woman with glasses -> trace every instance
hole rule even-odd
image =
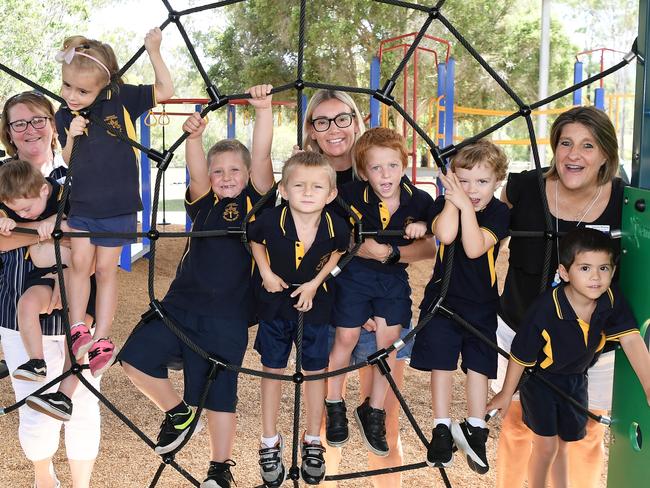
[[[60,179],[65,178],[66,166],[57,150],[53,105],[41,94],[33,91],[20,93],[8,99],[3,107],[0,122],[0,139],[10,157],[28,162],[45,176]],[[34,267],[26,256],[27,247],[37,241],[37,236],[15,233],[8,237],[0,236],[0,336],[4,355],[10,371],[27,361],[28,357],[18,331],[16,305],[24,287],[26,276]],[[98,452],[100,436],[100,416],[97,398],[85,388],[77,388],[74,397],[75,405],[80,405],[74,412],[70,421],[65,423],[65,441],[73,488],[85,488],[89,487],[94,462]],[[19,439],[25,456],[33,463],[35,488],[52,488],[60,486],[53,468],[52,459],[58,448],[62,422],[23,406],[19,411]],[[61,313],[54,313],[41,320],[44,353],[48,368],[46,382],[50,381],[62,373],[66,346]],[[40,387],[40,383],[11,378],[16,400],[24,399]],[[60,296],[55,285],[50,306],[51,310],[60,308]],[[85,373],[87,379],[99,390],[99,380]],[[30,227],[34,224],[28,223],[20,226]],[[52,392],[59,386],[53,385]]]
[[[352,152],[354,145],[365,129],[363,119],[355,102],[347,93],[333,90],[317,90],[311,98],[305,114],[303,130],[303,149],[323,153],[337,172],[337,187],[354,180]],[[399,435],[399,403],[393,393],[389,390],[384,406],[386,413],[386,438],[389,448],[389,456],[380,457],[368,452],[370,470],[402,465],[402,450]],[[409,263],[424,259],[431,259],[435,257],[435,242],[431,239],[423,239],[400,249],[400,262]],[[375,335],[376,325],[370,320],[363,327],[359,341],[352,355],[352,363],[363,361],[377,350]],[[387,255],[387,246],[369,238],[365,240],[357,255],[364,258],[385,262]],[[392,374],[398,387],[402,389],[405,362],[410,358],[411,342],[397,354],[398,360]],[[392,488],[401,486],[401,473],[394,473],[371,478],[375,488]],[[328,475],[337,474],[341,456],[341,449],[330,446],[325,453]],[[359,370],[361,401],[368,396],[372,386],[372,367],[365,367]],[[330,350],[334,341],[335,327],[330,328]],[[336,405],[328,407],[328,414],[336,415]],[[336,486],[336,482],[323,482],[323,486],[332,487]],[[410,330],[404,327],[403,336]]]

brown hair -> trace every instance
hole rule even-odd
[[[508,166],[508,160],[503,150],[499,147],[490,141],[485,139],[481,139],[473,143],[463,147],[454,155],[451,161],[451,168],[454,172],[456,168],[471,169],[478,165],[485,165],[491,167],[495,174],[497,181],[501,181],[505,179]]]
[[[367,163],[367,153],[373,147],[382,147],[399,151],[402,168],[406,168],[408,164],[408,151],[406,145],[406,141],[402,135],[391,129],[382,127],[377,127],[366,131],[358,140],[353,149],[354,161],[354,169],[357,174],[364,173]]]
[[[326,170],[329,180],[331,190],[336,188],[336,172],[324,155],[310,151],[301,151],[290,157],[284,164],[282,169],[281,184],[286,185],[291,171],[296,167],[301,166],[307,168],[322,168]]]
[[[117,59],[111,46],[100,41],[77,35],[66,38],[63,43],[63,52],[73,47],[76,52],[84,53],[97,59],[104,64],[110,73],[110,78],[106,84],[108,84],[113,81],[119,84],[123,83],[122,79],[115,77],[119,70]],[[107,74],[101,66],[94,59],[84,56],[74,56],[71,61],[70,65],[83,70],[93,70],[100,76],[105,78]]]
[[[223,139],[214,144],[209,150],[206,157],[209,165],[211,164],[212,158],[221,153],[230,152],[239,153],[246,168],[250,171],[251,163],[251,156],[248,148],[236,139]]]
[[[553,153],[555,154],[562,132],[565,126],[572,123],[578,123],[584,126],[590,131],[599,147],[607,158],[606,162],[599,168],[597,184],[602,185],[610,181],[617,175],[619,167],[618,143],[615,129],[610,119],[603,111],[591,106],[582,106],[573,108],[559,115],[552,125],[550,137],[550,142]],[[548,171],[544,176],[552,178],[558,178],[555,156]]]
[[[39,196],[42,186],[47,183],[45,177],[35,168],[30,163],[20,160],[12,160],[0,166],[0,201],[5,203],[13,201],[20,198],[34,198]]]
[[[0,120],[0,140],[5,148],[8,155],[12,157],[17,157],[17,148],[13,142],[11,136],[9,113],[12,108],[19,104],[23,104],[29,107],[33,111],[39,112],[50,118],[50,123],[53,128],[53,134],[51,143],[52,151],[56,150],[57,144],[56,132],[54,124],[54,109],[52,103],[44,95],[39,92],[33,91],[27,91],[17,94],[11,97],[5,102]]]

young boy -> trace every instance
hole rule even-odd
[[[403,246],[426,234],[426,221],[431,221],[432,199],[427,193],[414,187],[404,175],[408,155],[404,138],[393,130],[376,127],[364,133],[357,142],[354,149],[355,172],[362,179],[343,186],[340,191],[341,195],[361,220],[365,230],[403,230],[405,237],[378,236],[376,240],[391,250],[384,262],[356,257],[351,260],[337,279],[337,293],[333,318],[337,329],[333,348],[330,354],[329,369],[333,371],[349,365],[351,353],[358,341],[361,327],[370,318],[375,320],[377,348],[386,348],[399,338],[402,326],[409,324],[411,317],[410,289],[405,264],[399,263],[400,255],[398,246]],[[386,439],[384,403],[389,384],[378,368],[374,368],[371,394],[355,411],[355,418],[360,428],[365,445],[373,453],[379,456],[389,455]],[[328,378],[326,437],[329,446],[341,447],[349,440],[345,403],[341,397],[345,374]],[[394,351],[387,359],[388,365],[394,367],[396,355]]]
[[[55,281],[55,273],[52,268],[56,263],[53,243],[40,243],[40,241],[50,239],[54,226],[62,188],[56,180],[45,177],[29,163],[19,160],[6,162],[0,169],[0,233],[4,234],[13,229],[20,222],[38,221],[36,242],[29,247],[29,256],[35,267],[28,276],[25,285],[25,290],[19,299],[17,308],[19,331],[30,361],[21,365],[12,373],[14,378],[29,381],[44,381],[47,375],[47,368],[44,359],[42,338],[39,315],[43,313],[51,313],[53,291],[58,285]],[[70,249],[61,246],[61,256],[64,266],[70,263]]]
[[[323,209],[337,196],[335,171],[323,155],[312,152],[300,152],[288,159],[283,167],[280,192],[286,203],[262,215],[250,228],[251,249],[262,279],[258,308],[260,323],[254,348],[260,353],[264,371],[283,375],[297,330],[299,312],[304,314],[302,349],[302,368],[307,375],[323,373],[328,365],[328,331],[333,300],[327,284],[323,282],[337,264],[349,244],[349,229],[344,219]],[[282,459],[283,442],[277,428],[281,397],[281,385],[280,381],[263,378],[261,382],[263,431],[259,453],[262,478],[266,487],[277,488],[284,482],[286,474]],[[306,430],[303,441],[301,475],[306,484],[319,484],[325,474],[324,449],[319,435],[325,396],[325,380],[306,381]]]
[[[554,465],[554,479],[567,479],[567,443],[584,438],[587,416],[561,398],[534,376],[542,376],[587,408],[588,404],[586,377],[586,371],[607,341],[619,341],[640,381],[650,406],[650,354],[640,334],[632,313],[619,290],[609,288],[614,272],[614,253],[611,241],[608,236],[594,229],[578,228],[567,234],[560,242],[559,272],[563,282],[560,286],[546,291],[534,302],[513,341],[504,387],[489,403],[488,408],[498,408],[505,415],[524,369],[535,367],[535,375],[519,385],[524,421],[535,435],[529,464],[528,483],[529,488],[545,488],[549,470]]]
[[[496,343],[498,297],[495,268],[500,241],[508,235],[509,211],[507,206],[494,197],[494,192],[506,175],[507,159],[503,151],[489,141],[481,140],[459,150],[451,162],[451,172],[440,177],[445,187],[445,194],[436,200],[432,230],[440,242],[433,276],[426,288],[420,308],[426,313],[439,297],[441,284],[445,272],[443,264],[445,248],[461,236],[456,243],[450,283],[444,303]],[[434,428],[427,454],[427,465],[446,468],[452,461],[453,441],[465,453],[470,468],[483,475],[488,469],[485,446],[488,434],[484,418],[486,410],[488,379],[496,377],[497,353],[472,334],[450,319],[437,314],[416,336],[411,361],[412,368],[431,372],[431,388]],[[449,415],[454,371],[457,367],[459,354],[462,355],[461,369],[467,374],[466,389],[468,418],[461,423],[452,423]]]
[[[253,307],[251,280],[251,258],[240,239],[214,237],[210,238],[191,238],[169,290],[162,303],[166,312],[191,340],[212,356],[228,364],[241,365],[247,344],[248,328]],[[271,129],[260,131],[258,120],[272,117],[270,85],[251,87],[251,103],[256,109],[252,156],[242,144],[235,140],[219,141],[204,155],[201,137],[207,123],[196,112],[185,122],[183,129],[190,134],[186,142],[186,159],[190,177],[186,198],[186,209],[193,222],[193,231],[215,230],[239,227],[252,207],[274,185],[270,153],[259,148],[270,148]],[[135,331],[121,353],[124,368],[132,383],[166,413],[154,452],[161,454],[172,452],[181,444],[198,418],[190,405],[198,405],[212,365],[195,353],[159,320],[155,319],[144,324]],[[233,479],[230,469],[235,464],[231,459],[236,427],[237,373],[225,370],[218,372],[205,401],[211,450],[211,464],[201,488],[230,488]],[[183,400],[174,389],[168,377],[167,365],[181,358],[183,363],[185,388]],[[264,126],[272,129],[272,124],[266,121]]]

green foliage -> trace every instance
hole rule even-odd
[[[59,69],[54,60],[54,54],[62,43],[65,33],[76,33],[75,28],[87,21],[93,8],[100,4],[99,0],[50,0],[46,2],[39,0],[1,0],[0,5],[0,16],[3,20],[3,31],[0,37],[0,59],[2,63],[57,93],[59,86]],[[30,89],[25,84],[3,73],[0,76],[0,100],[16,92]]]

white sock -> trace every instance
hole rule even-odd
[[[266,447],[275,447],[276,445],[279,441],[279,434],[276,433],[276,435],[272,437],[268,437],[268,438],[262,436],[261,439],[261,443]]]
[[[441,424],[445,424],[449,429],[451,425],[451,419],[449,418],[434,418],[434,429],[437,425]]]
[[[335,404],[343,402],[343,400],[342,399],[334,400],[330,400],[326,399],[325,402],[328,404]]]
[[[305,434],[304,439],[305,443],[310,444],[316,443],[321,444],[321,439],[319,435],[315,436]]]
[[[475,427],[486,428],[487,426],[486,422],[482,419],[474,417],[469,417],[466,419],[467,423],[473,427]]]

